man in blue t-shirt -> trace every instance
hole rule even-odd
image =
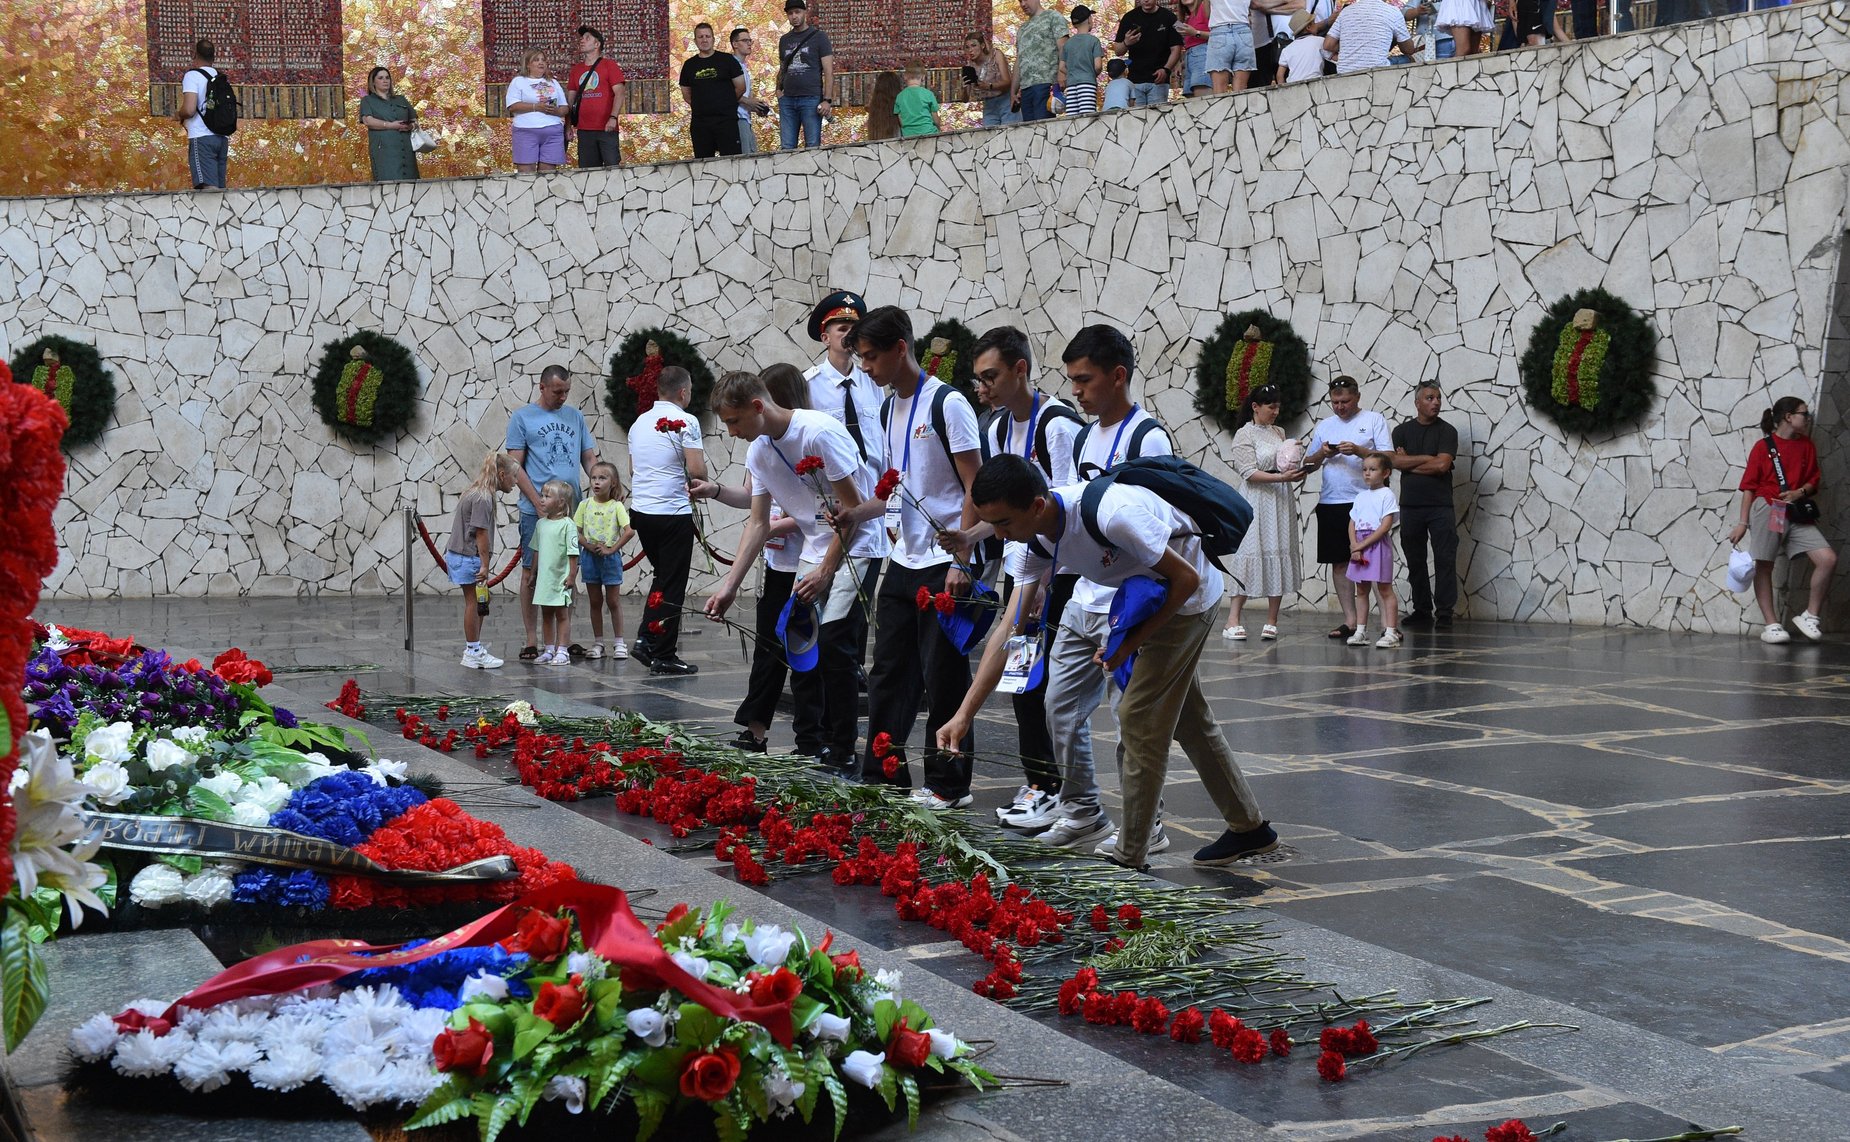
[[[504,447],[516,466],[519,492],[519,541],[522,565],[521,610],[526,639],[520,658],[528,662],[537,657],[538,612],[532,601],[536,574],[531,542],[538,516],[539,487],[552,478],[563,480],[571,485],[575,502],[582,492],[581,471],[588,476],[599,455],[582,412],[565,404],[570,390],[570,372],[562,366],[550,365],[542,372],[535,401],[515,412],[509,420]]]

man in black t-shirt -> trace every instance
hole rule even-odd
[[[1129,78],[1133,86],[1131,103],[1133,107],[1153,106],[1167,102],[1170,83],[1183,52],[1183,42],[1173,10],[1159,6],[1158,0],[1138,0],[1137,5],[1122,16],[1112,47],[1114,54],[1127,57]]]
[[[680,90],[690,109],[690,135],[695,158],[740,154],[743,147],[737,125],[738,104],[746,89],[745,73],[737,58],[730,54],[715,52],[715,33],[712,25],[704,22],[696,26],[695,37],[698,54],[685,61],[679,77]]]
[[[1420,626],[1433,621],[1442,627],[1451,625],[1458,594],[1456,566],[1457,536],[1452,473],[1458,446],[1457,430],[1438,416],[1443,402],[1440,386],[1431,380],[1420,383],[1415,392],[1416,417],[1392,429],[1393,454],[1383,454],[1402,475],[1400,494],[1402,545],[1406,556],[1413,601],[1413,611],[1402,619],[1406,626]],[[1431,542],[1434,579],[1428,580],[1427,543]]]

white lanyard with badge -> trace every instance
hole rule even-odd
[[[1046,599],[1042,603],[1042,620],[1035,635],[1013,634],[1007,639],[1004,666],[997,690],[1009,694],[1020,694],[1035,689],[1042,680],[1044,669],[1042,665],[1047,631],[1046,622]],[[1044,588],[1050,588],[1053,577],[1057,574],[1060,539],[1055,540],[1046,579],[1038,582]],[[1061,538],[1065,531],[1066,508],[1057,493],[1050,493],[1060,508]],[[1011,629],[1020,622],[1022,601],[1018,597],[1016,612],[1011,621]]]
[[[909,477],[910,451],[912,440],[912,427],[919,406],[923,401],[927,380],[926,374],[921,373],[919,387],[915,390],[905,426],[905,441],[900,469],[902,482]],[[896,491],[886,502],[884,521],[890,539],[897,539],[901,526],[904,498]],[[891,450],[890,435],[888,443]]]

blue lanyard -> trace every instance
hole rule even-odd
[[[905,444],[903,452],[901,469],[902,475],[909,475],[910,446],[912,437],[912,425],[926,388],[927,376],[921,371],[919,387],[915,391],[905,427]]]
[[[1108,470],[1114,465],[1119,443],[1121,442],[1124,433],[1131,423],[1138,411],[1140,406],[1134,404],[1129,412],[1121,423],[1114,437],[1103,468]]]
[[[1023,458],[1032,459],[1034,436],[1041,400],[1041,395],[1037,393],[1034,398],[1024,442]],[[1003,451],[1008,451],[1007,438],[1012,435],[1012,427],[1013,423],[1012,418],[1008,422],[1004,434],[1005,438]]]
[[[782,452],[775,441],[767,435],[764,439],[769,443],[773,450],[793,473],[793,475],[798,475],[794,466]]]

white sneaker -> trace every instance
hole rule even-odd
[[[1232,641],[1247,641],[1247,633],[1244,625],[1233,625],[1223,629],[1222,638]]]
[[[466,668],[475,669],[497,669],[504,665],[503,660],[490,654],[485,646],[479,650],[466,650],[461,660],[461,665]]]
[[[923,802],[932,795],[930,790],[925,787],[922,786],[911,789],[908,794],[909,799],[915,802]]]
[[[1346,645],[1353,646],[1365,646],[1370,642],[1366,627],[1357,627],[1346,640]]]
[[[619,637],[612,641],[610,654],[613,659],[624,660],[630,657],[629,650],[625,641]]]
[[[944,812],[949,810],[967,808],[974,803],[974,796],[968,793],[956,799],[946,799],[927,789],[924,796],[918,799],[921,806],[934,812]]]
[[[1400,631],[1396,628],[1387,628],[1380,639],[1375,642],[1375,647],[1383,649],[1399,648],[1402,644],[1402,637]]]
[[[1171,842],[1160,820],[1153,829],[1147,849],[1147,854],[1154,854],[1164,852],[1170,848]],[[1120,831],[1114,828],[1106,839],[1094,848],[1095,854],[1109,857],[1115,854]]]
[[[1812,641],[1820,641],[1822,637],[1821,625],[1817,617],[1806,610],[1792,617],[1791,622],[1806,638]]]
[[[1064,817],[1035,838],[1040,841],[1057,847],[1079,847],[1103,838],[1114,829],[1110,819],[1102,810],[1085,817]]]
[[[995,810],[995,815],[999,823],[1005,823],[1006,817],[1010,814],[1022,811],[1031,803],[1036,791],[1031,786],[1024,784],[1018,788],[1010,804]]]
[[[1771,623],[1766,626],[1759,639],[1764,643],[1773,644],[1784,644],[1790,642],[1790,635],[1780,623]]]
[[[998,821],[1002,826],[1015,829],[1036,830],[1047,828],[1057,822],[1063,814],[1057,796],[1037,790],[1030,790],[1030,798],[1024,806],[1019,803],[998,811]]]

